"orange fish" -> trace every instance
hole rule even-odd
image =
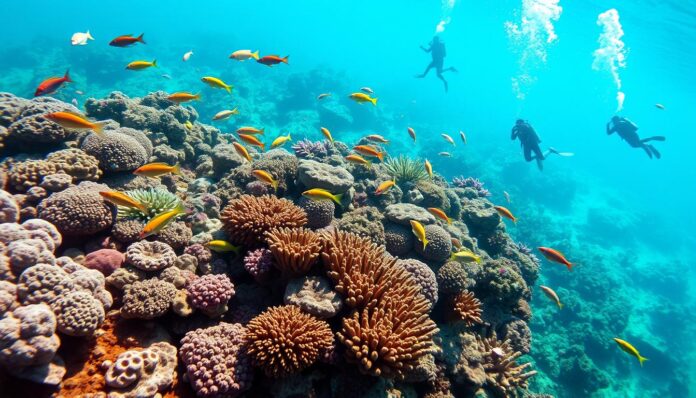
[[[103,126],[107,122],[92,122],[79,115],[68,112],[55,112],[44,115],[46,118],[66,129],[85,130],[92,130],[96,133],[102,133]]]
[[[259,147],[263,150],[265,150],[265,144],[263,143],[254,136],[252,135],[242,134],[238,134],[239,138],[248,144],[251,145]]]
[[[445,221],[449,224],[453,223],[452,222],[450,218],[448,217],[444,211],[438,208],[432,207],[426,209],[436,217],[441,219],[441,220]]]
[[[149,177],[157,177],[166,174],[170,173],[178,175],[181,175],[180,165],[178,164],[171,166],[165,163],[161,162],[156,162],[144,165],[135,170],[132,174],[139,175]]]
[[[365,156],[369,156],[376,157],[381,161],[383,161],[385,153],[386,152],[381,152],[376,149],[375,147],[367,145],[358,145],[353,148],[353,150]]]
[[[395,179],[383,182],[378,186],[375,192],[375,195],[381,195],[395,185],[396,181]]]
[[[554,249],[546,247],[538,247],[538,249],[547,260],[561,264],[566,266],[570,272],[574,264],[573,264],[566,259],[564,255],[560,252]]]
[[[51,77],[43,81],[38,87],[35,92],[35,97],[39,96],[48,95],[53,93],[57,91],[64,83],[72,81],[69,75],[69,70],[66,70],[64,77]]]
[[[371,167],[371,162],[358,155],[354,154],[353,154],[346,156],[345,159],[350,162],[356,164],[364,165],[368,167],[368,168]]]
[[[320,130],[323,135],[332,143],[334,142],[334,141],[330,132],[327,128],[323,127],[321,127]]]
[[[268,55],[258,59],[257,62],[266,65],[270,67],[277,64],[282,63],[288,64],[288,58],[289,56],[282,57],[282,58],[276,55]]]
[[[561,303],[559,298],[556,292],[552,289],[546,286],[540,285],[540,287],[545,294],[556,303],[560,310],[561,309],[563,308],[563,304]]]
[[[424,162],[424,166],[426,171],[431,178],[433,177],[433,171],[431,163],[426,159]]]
[[[139,209],[142,213],[147,213],[148,209],[146,205],[136,200],[124,193],[115,191],[100,191],[99,193],[103,198],[112,203],[117,205],[131,208],[135,208]]]
[[[252,159],[249,153],[245,147],[239,143],[235,142],[233,142],[233,146],[234,146],[237,153],[248,161],[252,163]]]
[[[244,126],[242,127],[241,127],[236,130],[237,134],[258,134],[263,135],[264,133],[264,129],[259,129],[252,127],[248,126]]]
[[[186,92],[177,92],[167,97],[167,99],[178,104],[191,101],[194,100],[200,100],[201,97],[200,94],[194,94],[196,95]]]
[[[127,47],[132,45],[138,43],[146,44],[143,39],[143,34],[139,35],[138,37],[134,37],[130,35],[125,35],[119,36],[112,40],[109,44],[110,46],[121,47]]]
[[[462,248],[463,247],[461,242],[456,238],[451,238],[451,240],[453,247],[457,249],[457,250],[461,250]]]
[[[498,213],[501,216],[509,219],[513,221],[513,223],[516,223],[517,221],[516,217],[514,216],[510,210],[502,206],[494,206],[494,208]]]
[[[416,139],[416,134],[415,130],[411,127],[408,127],[408,132],[410,136],[413,140],[415,143]]]

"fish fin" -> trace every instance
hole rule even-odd
[[[175,210],[177,214],[182,214],[186,213],[187,210],[183,203],[184,202],[179,202],[175,209],[173,210]],[[178,168],[178,165],[177,166]]]
[[[65,82],[73,82],[73,81],[70,76],[69,73],[69,69],[67,69],[64,75],[64,78]]]
[[[198,94],[194,95],[193,99],[199,101],[201,100],[201,95],[199,92]]]
[[[137,37],[137,41],[143,43],[141,44],[146,44],[146,42],[145,42],[143,37],[144,35],[144,33],[140,33],[142,34]]]
[[[367,165],[366,165],[368,169],[371,169],[372,167],[372,162],[368,160],[367,161]]]
[[[372,102],[373,106],[376,106],[378,99],[379,98],[373,98],[369,101]]]
[[[288,141],[291,141],[292,140],[291,135],[292,134],[288,134],[287,139],[288,137]]]
[[[181,175],[181,171],[180,164],[177,163],[172,169],[172,173],[177,175]]]
[[[281,58],[281,61],[286,64],[288,64],[288,61],[289,55],[284,56],[286,57]]]
[[[278,190],[279,182],[278,180],[273,180],[271,184],[273,187],[276,192]]]
[[[332,198],[337,204],[342,205],[341,203],[342,197],[343,199],[343,194],[334,194]]]
[[[572,272],[574,264],[570,263],[569,263],[565,266],[567,266],[568,270]]]
[[[559,309],[560,309],[562,310],[564,306],[564,304],[560,302],[558,304]]]
[[[643,357],[639,355],[638,354],[638,359],[641,366],[642,367],[644,362],[648,360],[648,358]]]
[[[261,135],[263,135],[265,130],[264,128],[263,128],[259,130]]]
[[[227,92],[231,94],[232,86],[230,85],[226,85],[225,88]]]
[[[259,52],[258,50],[254,52],[252,52],[251,56],[256,60],[260,59],[259,58]]]
[[[152,64],[153,67],[157,67],[158,66],[157,64],[157,60],[155,59],[153,59]]]
[[[423,249],[424,251],[426,247],[429,242],[429,241],[425,236],[423,239]]]
[[[87,30],[86,34],[87,38],[91,40],[95,40],[91,34],[89,30]]]
[[[94,127],[92,129],[95,133],[99,135],[103,134],[103,130],[104,126],[109,122],[107,121],[99,121],[99,122],[92,123]]]
[[[482,260],[480,256],[479,256],[475,258],[475,262],[480,264],[482,261]]]
[[[376,156],[380,161],[384,161],[384,152],[379,152]]]

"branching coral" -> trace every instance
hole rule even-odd
[[[454,297],[453,302],[453,311],[456,318],[463,321],[467,326],[471,326],[475,324],[482,324],[481,316],[482,314],[481,303],[474,295],[474,294],[468,291],[463,291]]]
[[[148,221],[156,215],[175,209],[182,201],[174,194],[162,188],[150,188],[146,189],[137,189],[124,192],[125,194],[144,205],[147,209],[146,214],[139,209],[123,206],[117,206],[118,210],[118,219],[135,219],[143,221]]]
[[[528,379],[534,376],[537,372],[532,370],[526,370],[532,363],[517,364],[516,359],[522,355],[522,353],[513,351],[508,341],[499,341],[496,337],[483,338],[477,335],[477,341],[479,350],[483,355],[483,367],[485,371],[487,381],[486,386],[497,394],[504,397],[515,396],[518,388],[526,388]]]
[[[470,177],[465,178],[462,176],[458,176],[460,177],[455,177],[452,181],[452,185],[459,188],[469,188],[473,189],[478,197],[487,197],[491,195],[489,190],[485,188],[483,183],[479,179]]]
[[[285,275],[299,275],[306,274],[316,262],[319,257],[322,247],[322,241],[320,235],[308,229],[302,228],[290,229],[292,228],[276,228],[266,233],[268,246],[275,260],[274,265]]]
[[[400,183],[404,183],[409,182],[414,183],[428,179],[428,175],[421,161],[417,159],[412,159],[403,155],[396,157],[390,157],[384,162],[387,172],[392,176]]]

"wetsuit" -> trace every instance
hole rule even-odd
[[[423,78],[429,73],[430,69],[435,68],[438,78],[443,81],[445,87],[445,91],[449,90],[447,81],[443,77],[442,73],[448,71],[456,71],[455,67],[451,67],[443,69],[444,61],[446,54],[445,44],[438,40],[433,40],[430,44],[429,48],[420,47],[426,52],[430,52],[432,59],[431,63],[426,67],[425,71],[421,75],[417,75],[416,77]]]
[[[642,148],[651,159],[655,157],[660,160],[661,155],[654,146],[645,143],[651,141],[664,141],[666,137],[657,136],[641,139],[637,133],[638,127],[628,119],[624,118],[615,117],[607,124],[606,129],[608,136],[616,132],[616,133],[633,148]]]
[[[541,141],[532,126],[525,122],[523,123],[518,123],[512,128],[511,137],[512,140],[519,138],[524,151],[524,157],[527,162],[529,162],[535,159],[540,170],[543,169],[543,161],[545,158],[539,146]],[[533,152],[534,156],[531,156]]]

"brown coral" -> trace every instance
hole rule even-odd
[[[223,210],[221,214],[224,229],[232,243],[253,247],[265,243],[265,233],[274,228],[280,228],[284,227],[297,228],[304,226],[307,221],[305,212],[288,200],[266,195],[259,197],[244,195],[238,199],[232,200]]]
[[[463,291],[453,298],[453,306],[454,316],[458,319],[463,321],[467,326],[471,326],[475,324],[483,324],[481,317],[482,314],[481,303],[474,295],[474,294],[468,291]]]
[[[322,248],[322,241],[320,235],[308,229],[302,228],[290,229],[292,228],[275,228],[266,234],[268,246],[275,260],[274,265],[286,275],[301,275],[306,274],[318,259]]]
[[[251,358],[254,365],[263,369],[266,374],[271,377],[280,377],[301,371],[310,366],[318,359],[320,354],[331,347],[333,342],[333,337],[329,324],[303,312],[297,306],[274,306],[251,320],[247,326],[246,338],[248,342],[247,351]]]
[[[533,370],[527,371],[531,363],[517,364],[516,359],[523,354],[513,350],[510,345],[509,340],[501,341],[494,337],[485,338],[477,336],[478,347],[483,357],[483,365],[486,375],[486,388],[493,390],[498,396],[516,396],[517,388],[526,388],[528,379],[534,376],[537,372]]]
[[[14,163],[8,173],[8,179],[7,183],[10,188],[18,192],[26,192],[30,187],[38,186],[43,178],[48,175],[56,173],[57,169],[56,164],[43,160],[26,160],[28,161]]]

